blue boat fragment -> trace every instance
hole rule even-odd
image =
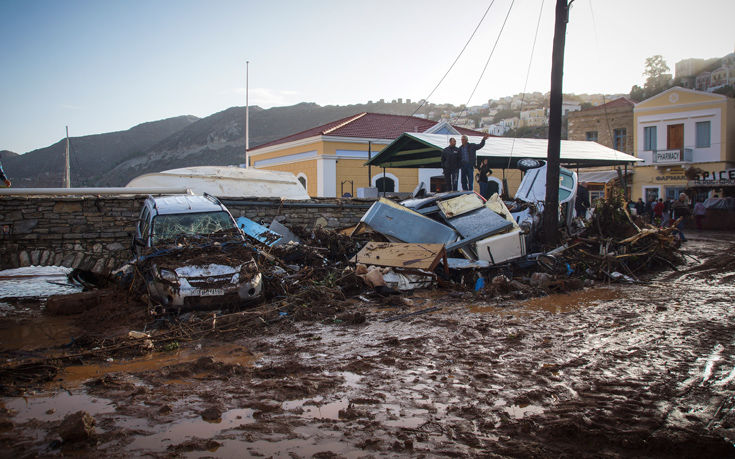
[[[245,217],[240,217],[236,219],[238,227],[247,235],[269,246],[274,246],[281,242],[282,236],[270,230],[266,227],[255,222]]]

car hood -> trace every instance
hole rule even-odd
[[[202,277],[209,277],[231,275],[240,272],[240,270],[243,265],[232,266],[219,264],[207,264],[205,265],[192,265],[179,267],[174,270],[179,277],[189,278]]]

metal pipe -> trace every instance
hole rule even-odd
[[[0,188],[0,195],[6,196],[11,195],[20,195],[24,196],[35,195],[67,195],[71,196],[76,195],[132,195],[143,194],[141,195],[154,194],[158,195],[165,194],[193,194],[188,188],[176,187],[159,187],[137,188],[117,187],[103,188],[99,187],[95,188]]]

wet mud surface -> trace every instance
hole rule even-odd
[[[178,342],[175,349],[136,357],[71,365],[41,388],[30,388],[24,397],[3,397],[0,412],[0,457],[71,455],[117,457],[367,457],[443,456],[726,457],[735,456],[735,314],[732,297],[735,292],[735,236],[718,233],[694,233],[683,249],[687,265],[651,276],[643,285],[596,285],[578,291],[520,300],[499,300],[472,293],[438,289],[384,299],[358,298],[340,306],[341,314],[317,320],[265,326],[260,334],[233,337],[225,341],[208,338]],[[6,318],[0,327],[4,356],[16,358],[23,353],[49,353],[65,341],[64,334],[45,336],[43,320],[30,312],[18,320],[35,329],[18,338]],[[58,435],[65,416],[81,410],[94,417],[95,436],[83,442],[61,442]],[[65,318],[51,328],[73,336],[81,322]],[[399,314],[436,307],[436,311],[387,322],[383,321]],[[357,312],[363,320],[349,320]]]

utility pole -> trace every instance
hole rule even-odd
[[[549,126],[547,157],[546,198],[544,206],[543,219],[544,240],[547,245],[552,246],[559,242],[558,224],[560,165],[560,152],[562,113],[562,97],[563,69],[566,27],[568,20],[569,5],[566,0],[556,0],[555,29],[553,43],[551,79]]]
[[[246,108],[245,131],[245,168],[249,167],[248,161],[249,162],[248,154],[249,146],[249,61],[246,61]]]
[[[64,188],[71,188],[70,177],[70,147],[68,130],[68,126],[66,126],[66,142],[65,157],[64,180]]]

